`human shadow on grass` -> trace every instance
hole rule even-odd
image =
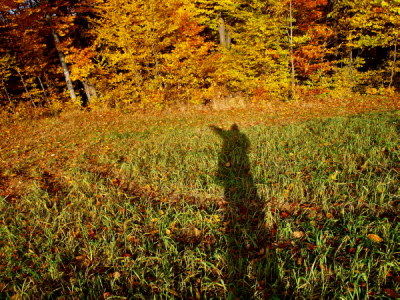
[[[251,170],[251,166],[248,154],[250,142],[246,135],[240,131],[237,124],[233,124],[228,131],[215,126],[209,126],[222,140],[222,146],[219,154],[216,180],[224,189],[224,195],[227,205],[225,218],[226,230],[226,252],[227,278],[225,282],[228,286],[228,299],[238,299],[269,298],[275,294],[274,287],[279,285],[276,262],[272,251],[265,247],[268,239],[268,233],[264,230],[265,219],[262,200],[258,194]]]

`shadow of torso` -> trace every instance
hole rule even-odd
[[[251,171],[250,161],[247,153],[250,147],[250,143],[246,135],[240,132],[238,127],[235,123],[230,130],[223,130],[217,127],[211,127],[214,131],[216,133],[222,138],[223,142],[219,156],[218,165],[218,169],[216,179],[224,188],[224,195],[226,200],[235,202],[252,201],[258,201],[257,189],[255,185]]]
[[[237,125],[233,124],[229,130],[224,130],[215,126],[209,126],[213,131],[220,136],[222,140],[222,144],[218,159],[218,169],[215,179],[224,189],[224,197],[227,204],[225,215],[226,232],[226,262],[228,277],[226,282],[229,287],[228,298],[239,298],[248,297],[252,292],[249,287],[266,279],[260,278],[256,273],[253,279],[257,282],[251,283],[248,276],[248,271],[251,264],[250,261],[259,256],[260,250],[260,245],[265,245],[264,216],[263,205],[258,193],[252,174],[250,160],[248,156],[248,152],[250,147],[250,142],[246,135],[240,131]]]

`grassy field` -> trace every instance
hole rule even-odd
[[[314,107],[306,108],[301,104],[302,109],[271,111],[259,109],[247,109],[230,112],[206,112],[143,115],[110,111],[78,112],[51,118],[2,124],[0,135],[0,298],[21,299],[340,299],[378,299],[399,298],[400,276],[400,117],[399,110],[348,115],[349,107],[323,113]]]

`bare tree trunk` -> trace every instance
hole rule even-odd
[[[219,23],[218,32],[219,30],[220,43],[221,45],[225,45],[226,38],[225,35],[225,23],[221,13],[220,11],[219,16]]]
[[[6,95],[8,99],[12,110],[14,109],[14,104],[13,104],[10,96],[7,90],[5,83],[3,79],[3,76],[1,79],[3,87],[5,91]]]
[[[393,61],[391,71],[391,75],[390,79],[389,88],[392,86],[393,82],[393,80],[395,72],[395,66],[397,58],[397,38],[396,36],[394,47]]]
[[[49,25],[50,25],[51,31],[55,44],[55,45],[59,58],[63,71],[68,90],[69,90],[71,99],[72,99],[72,102],[76,102],[77,98],[74,89],[70,75],[67,65],[65,61],[65,56],[59,47],[60,42],[59,38],[57,34],[54,30],[52,24],[50,15],[46,15],[46,19]]]
[[[289,95],[291,99],[294,99],[295,95],[295,73],[294,58],[294,54],[293,35],[293,16],[292,5],[292,1],[289,2],[290,18],[290,31],[289,36],[290,50],[290,54],[291,74],[291,84],[290,95]]]
[[[140,89],[141,91],[142,87],[142,78],[136,66],[136,60],[132,52],[132,49],[128,47],[125,47],[124,50],[127,53],[129,53],[129,55],[134,63],[135,68],[134,66],[135,80],[137,85]]]
[[[92,98],[95,97],[97,97],[97,93],[95,87],[92,85],[91,85],[89,81],[82,81],[84,88],[85,93],[87,97],[87,102],[90,103]]]
[[[223,19],[222,14],[223,13],[219,12],[219,26],[218,28],[220,40],[220,44],[229,49],[231,42],[231,36],[229,30],[226,29],[224,17]]]
[[[44,86],[40,77],[39,75],[38,77],[37,77],[41,86],[45,99],[48,104],[49,105],[50,105],[49,98],[48,100],[47,94],[45,90]]]
[[[53,93],[52,90],[54,87],[46,72],[44,70],[44,77],[49,93],[49,94],[51,97]]]
[[[353,49],[350,49],[349,55],[350,65],[349,63],[350,67],[350,75],[353,76]]]
[[[152,49],[155,61],[156,67],[156,71],[155,69],[156,73],[156,77],[158,77],[159,73],[159,66],[157,53],[155,49],[154,42],[153,40],[152,45]]]
[[[31,95],[28,89],[24,79],[22,75],[18,69],[17,67],[16,70],[20,77],[21,81],[23,84],[25,90],[29,98],[30,99],[33,106],[34,107],[36,108],[36,104],[35,104]]]

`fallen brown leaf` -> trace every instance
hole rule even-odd
[[[400,295],[394,291],[388,288],[384,288],[385,293],[390,297],[393,298],[400,298]]]
[[[201,235],[201,231],[199,229],[195,228],[194,227],[193,232],[196,237],[199,237]]]
[[[383,239],[377,235],[375,234],[368,234],[368,236],[367,234],[368,238],[374,241],[379,243],[383,241]]]
[[[297,231],[293,232],[293,237],[296,238],[303,238],[305,235],[306,234],[302,231]]]

